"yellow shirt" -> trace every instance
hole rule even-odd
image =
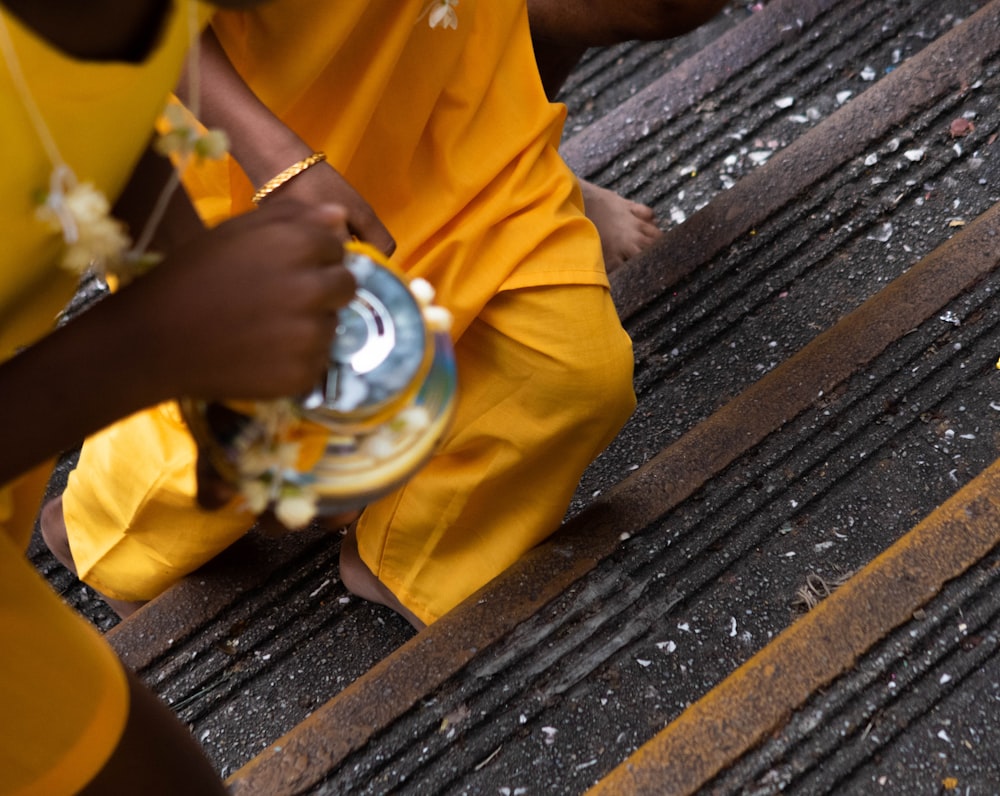
[[[3,14],[23,75],[63,158],[81,182],[91,182],[109,198],[119,194],[150,137],[154,121],[164,104],[164,88],[174,86],[189,39],[187,14],[180,7],[173,12],[162,41],[145,63],[89,62],[72,58],[48,46],[8,14]],[[52,165],[6,66],[0,72],[0,148],[5,162],[0,170],[0,304],[0,361],[5,360],[52,329],[57,315],[72,295],[78,280],[57,264],[62,245],[59,236],[35,217],[37,196],[48,188]],[[32,527],[7,528],[15,508],[9,491],[0,487],[0,526],[19,543],[25,543]]]
[[[76,793],[104,764],[118,742],[127,714],[128,691],[123,671],[114,654],[87,623],[65,607],[23,556],[48,471],[42,468],[0,489],[0,678],[0,794],[52,796]],[[176,82],[190,36],[185,4],[178,4],[167,16],[160,42],[144,63],[82,62],[53,49],[8,14],[1,11],[27,84],[64,158],[81,182],[91,182],[111,198],[119,193],[147,143],[168,91]],[[35,218],[35,195],[47,188],[52,167],[5,63],[0,62],[0,148],[3,158],[0,185],[0,362],[45,334],[76,287],[76,279],[56,265],[61,245],[57,236]]]

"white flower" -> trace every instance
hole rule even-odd
[[[459,0],[434,0],[429,9],[429,16],[428,21],[431,28],[441,27],[445,29],[456,29],[458,24],[457,15],[454,9],[458,4]]]
[[[290,471],[295,471],[300,453],[301,445],[297,442],[280,442],[266,437],[246,445],[239,451],[238,466],[241,475],[252,478],[256,478],[271,473]]]
[[[391,422],[391,426],[399,435],[416,434],[422,432],[430,425],[431,419],[428,409],[424,406],[411,406],[406,408],[396,415]]]
[[[435,291],[432,285],[425,279],[418,277],[411,280],[408,285],[411,292],[417,302],[422,308],[431,305],[435,295]]]
[[[253,410],[255,425],[265,429],[263,433],[271,437],[278,437],[291,428],[297,423],[298,417],[294,402],[288,399],[282,399],[271,401],[263,401],[255,403]]]
[[[420,434],[430,426],[431,417],[427,408],[423,406],[412,406],[403,410],[387,423],[380,426],[360,441],[359,450],[377,462],[385,461],[398,454],[402,446],[415,436]]]
[[[451,313],[443,307],[432,304],[435,297],[435,289],[427,280],[418,277],[409,281],[408,286],[411,293],[422,311],[424,322],[429,331],[433,333],[450,331],[453,321]]]
[[[240,492],[248,510],[254,514],[261,514],[266,510],[270,502],[270,490],[269,485],[260,480],[243,480],[240,485]]]
[[[292,530],[303,528],[311,522],[317,513],[318,498],[313,490],[299,487],[291,490],[283,490],[276,503],[274,511],[279,521],[288,528]]]
[[[432,333],[443,332],[448,332],[452,326],[453,318],[450,312],[443,307],[437,305],[434,305],[423,308],[423,314],[424,320],[427,327]]]
[[[170,104],[164,109],[163,116],[170,129],[158,137],[154,145],[155,151],[167,156],[173,155],[183,159],[192,154],[200,159],[219,159],[228,152],[229,144],[228,136],[221,130],[201,130],[194,119],[182,105]]]
[[[279,521],[291,530],[304,527],[316,516],[319,499],[311,484],[311,477],[298,471],[302,443],[294,437],[300,421],[294,402],[289,399],[255,402],[252,408],[252,422],[248,423],[232,443],[240,479],[240,492],[249,511],[259,515],[271,505]]]
[[[373,458],[377,462],[381,462],[389,459],[396,451],[400,435],[389,428],[384,426],[379,428],[363,440],[360,446],[362,452]]]
[[[53,173],[49,192],[35,213],[37,217],[62,235],[66,245],[61,264],[70,271],[81,274],[92,268],[102,273],[118,269],[131,243],[125,225],[110,215],[111,206],[106,197],[90,183],[76,183],[71,171],[57,169]]]
[[[66,193],[63,200],[67,209],[79,224],[84,225],[97,223],[107,219],[111,209],[108,199],[90,183],[84,183],[75,186]]]
[[[76,273],[82,273],[92,266],[107,273],[117,271],[123,260],[123,256],[131,242],[123,224],[109,216],[85,225],[79,223],[79,238],[76,243],[68,245],[62,259],[62,266]]]
[[[212,160],[220,160],[229,150],[229,140],[225,132],[220,129],[213,129],[208,131],[195,142],[194,151],[195,155],[200,158]]]
[[[269,445],[257,442],[240,447],[238,457],[238,468],[241,475],[248,478],[257,478],[265,475],[275,470],[280,463],[280,458]]]

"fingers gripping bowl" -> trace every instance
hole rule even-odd
[[[305,397],[267,402],[228,402],[182,401],[182,412],[195,440],[220,476],[238,487],[249,508],[258,513],[270,507],[288,528],[305,526],[317,514],[339,514],[361,507],[403,484],[429,459],[447,430],[453,414],[457,380],[448,312],[433,304],[433,290],[424,280],[407,280],[392,269],[377,249],[353,242],[345,247],[344,264],[356,279],[357,287],[353,300],[338,312],[338,326],[324,381]]]

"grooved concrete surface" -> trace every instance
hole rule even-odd
[[[568,120],[564,154],[580,175],[654,206],[668,232],[659,245],[612,277],[615,300],[635,344],[639,408],[620,436],[584,476],[565,525],[553,539],[434,627],[415,636],[399,618],[348,596],[336,577],[337,539],[316,531],[279,541],[249,537],[226,557],[108,633],[123,656],[188,722],[236,793],[583,793],[603,780],[606,793],[643,786],[656,793],[1000,793],[1000,670],[994,522],[965,548],[963,529],[996,509],[992,466],[1000,449],[1000,141],[1000,0],[774,0],[762,6],[733,5],[711,25],[676,42],[628,45],[591,54],[567,86]],[[98,625],[114,621],[35,546],[34,559]],[[657,752],[701,738],[704,752],[727,752],[703,769]],[[831,653],[789,642],[824,628]],[[910,570],[892,569],[911,550],[924,551]],[[746,688],[769,665],[766,693]],[[736,711],[758,698],[769,710]],[[908,590],[908,572],[927,587]]]

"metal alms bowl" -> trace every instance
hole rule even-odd
[[[430,458],[448,428],[453,413],[457,379],[453,347],[448,330],[431,330],[425,320],[426,297],[418,297],[404,277],[391,268],[381,254],[366,244],[355,243],[346,245],[344,263],[358,283],[354,299],[338,313],[338,328],[324,380],[310,394],[284,403],[277,415],[274,403],[182,401],[182,411],[193,436],[221,476],[234,484],[243,485],[248,478],[308,487],[316,497],[318,514],[333,514],[360,508],[404,483]]]

